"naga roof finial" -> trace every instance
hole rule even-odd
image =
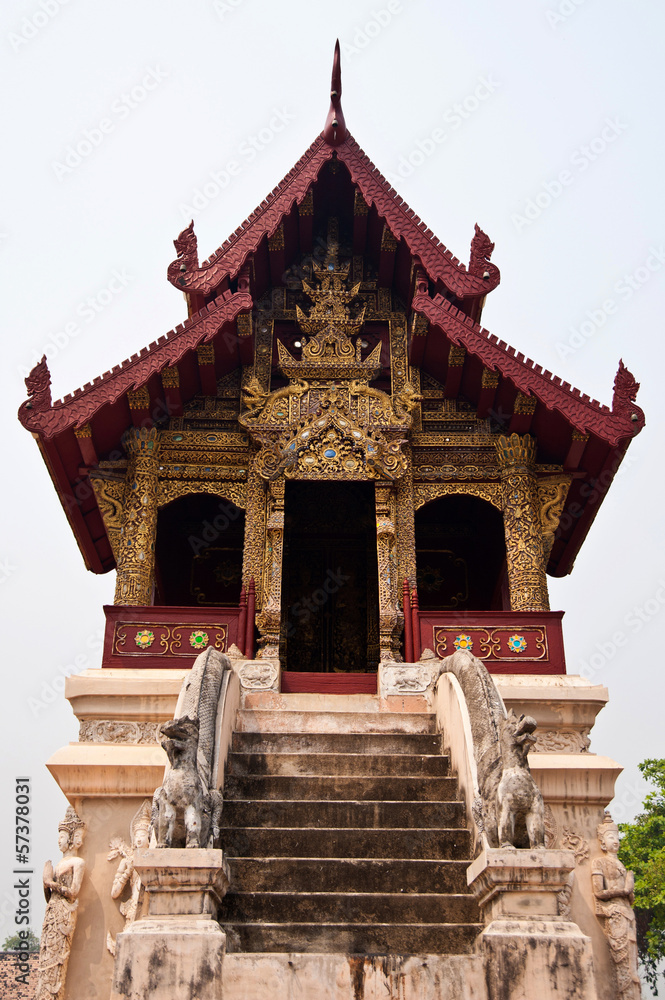
[[[339,39],[335,44],[331,85],[331,103],[323,132],[324,138],[329,145],[336,146],[344,142],[348,134],[341,105],[342,86],[341,81],[341,60]]]

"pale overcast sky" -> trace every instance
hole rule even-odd
[[[5,0],[0,16],[5,192],[0,224],[4,360],[0,372],[5,419],[4,512],[0,562],[6,694],[5,746],[1,788],[6,817],[0,841],[0,940],[13,931],[13,789],[17,774],[33,778],[34,870],[57,853],[57,830],[66,802],[43,765],[54,751],[77,736],[77,723],[62,694],[63,674],[99,665],[104,604],[113,600],[115,574],[98,577],[87,573],[36,445],[16,421],[26,371],[46,351],[57,399],[128,357],[182,321],[185,301],[165,279],[175,237],[194,211],[202,259],[214,250],[282,178],[324,126],[335,37],[342,42],[343,104],[348,130],[451,252],[466,262],[475,221],[493,238],[502,281],[487,301],[482,323],[499,337],[607,405],[620,356],[642,384],[638,400],[648,417],[599,513],[570,578],[551,582],[551,607],[563,610],[568,672],[584,672],[609,688],[610,700],[592,734],[592,751],[611,756],[626,768],[617,785],[616,819],[631,818],[645,791],[636,764],[647,756],[664,756],[662,656],[665,592],[660,513],[663,482],[662,325],[665,249],[663,182],[662,57],[665,9],[648,0],[515,0],[511,2],[411,0],[321,3],[317,0],[94,0]],[[35,931],[42,925],[39,875],[34,876]]]

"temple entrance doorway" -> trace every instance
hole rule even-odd
[[[289,672],[306,672],[320,675],[355,675],[377,671],[379,657],[378,632],[378,586],[374,486],[372,482],[314,482],[288,481],[285,492],[285,521],[282,590],[282,615],[280,645],[283,652],[282,668]]]

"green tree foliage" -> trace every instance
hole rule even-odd
[[[657,997],[658,967],[665,957],[665,759],[647,759],[638,766],[644,777],[656,786],[656,790],[647,794],[643,804],[643,812],[632,822],[619,825],[622,835],[619,857],[626,867],[635,873],[635,904],[639,956],[647,983]]]
[[[39,938],[35,935],[31,929],[28,929],[27,937],[15,934],[6,938],[2,946],[3,951],[25,950],[26,947],[29,952],[38,952],[40,944]]]

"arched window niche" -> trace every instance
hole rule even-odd
[[[245,515],[234,503],[220,495],[193,493],[174,500],[159,510],[157,524],[155,586],[155,605],[202,607],[235,606],[239,604],[242,580]]]
[[[470,495],[454,494],[430,501],[415,512],[415,534],[418,596],[421,610],[452,612],[506,610],[510,609],[506,565],[506,552],[503,519],[501,512],[489,502]]]

